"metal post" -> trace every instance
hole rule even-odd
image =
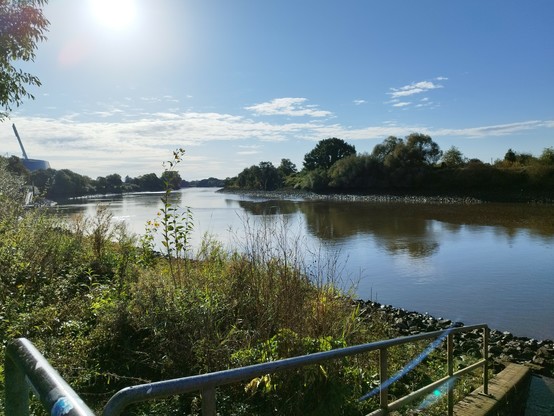
[[[454,367],[453,363],[454,359],[454,351],[453,334],[449,333],[447,337],[447,358],[448,376],[451,377],[453,376],[454,370],[453,372]],[[447,382],[448,391],[447,395],[448,403],[448,415],[451,416],[453,415],[454,399],[454,390],[451,382]]]
[[[488,372],[488,362],[489,356],[488,352],[489,336],[489,328],[484,326],[483,331],[483,357],[484,361],[483,368],[483,394],[488,396],[488,383],[489,379]]]
[[[25,374],[11,359],[8,354],[6,354],[5,361],[5,414],[15,416],[29,416],[29,388],[25,379]]]
[[[388,376],[388,350],[386,347],[379,349],[379,355],[380,377],[380,408],[386,411],[384,412],[388,414],[388,388],[387,384]]]
[[[211,386],[213,387],[208,387],[203,389],[201,395],[202,393],[202,416],[216,416],[216,392],[215,387]]]

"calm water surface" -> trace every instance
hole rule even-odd
[[[195,225],[193,243],[196,247],[207,232],[226,245],[233,246],[240,245],[246,224],[285,223],[309,247],[318,247],[329,257],[337,256],[345,282],[354,281],[358,297],[470,324],[484,322],[493,328],[512,332],[516,335],[545,339],[554,339],[554,205],[537,206],[510,204],[455,205],[418,205],[414,204],[311,201],[271,201],[230,194],[218,193],[213,189],[191,188],[174,193],[175,202],[192,208]],[[160,194],[126,194],[119,197],[82,200],[60,205],[60,209],[70,216],[79,213],[94,215],[98,203],[108,204],[116,221],[125,221],[133,233],[142,234],[147,220],[154,219],[161,205]]]

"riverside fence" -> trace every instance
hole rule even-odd
[[[359,400],[363,400],[371,395],[379,395],[380,401],[379,409],[372,412],[371,416],[384,415],[442,387],[446,387],[448,398],[448,414],[453,415],[454,398],[452,384],[462,375],[480,368],[483,368],[483,394],[488,395],[488,351],[489,329],[485,323],[419,334],[364,344],[233,369],[128,387],[117,392],[108,402],[103,411],[102,416],[119,416],[130,405],[141,402],[169,397],[175,395],[192,392],[200,392],[202,399],[202,416],[216,416],[216,387],[234,383],[265,375],[298,368],[331,360],[379,350],[380,385]],[[52,367],[30,341],[24,338],[18,338],[7,344],[5,363],[5,414],[11,416],[29,416],[29,392],[31,391],[38,397],[45,409],[53,416],[94,416],[92,411]],[[447,375],[399,399],[389,403],[388,387],[402,376],[402,372],[389,376],[388,365],[388,349],[392,347],[429,339],[433,339],[431,343],[420,355],[405,366],[403,372],[407,372],[419,364],[427,355],[441,344],[446,341],[447,367]],[[469,366],[454,373],[454,335],[482,329],[482,359]]]

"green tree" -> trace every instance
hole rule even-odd
[[[25,166],[20,158],[16,156],[10,156],[8,159],[8,167],[7,165],[8,170],[17,175],[22,177],[26,179],[29,175],[29,172]]]
[[[260,168],[256,165],[252,165],[251,167],[245,169],[241,172],[239,174],[236,181],[237,185],[242,188],[258,189],[262,187],[259,181],[260,175],[260,171],[259,173]]]
[[[282,177],[286,177],[291,175],[297,173],[297,168],[295,164],[289,159],[281,159],[281,162],[278,168],[277,168]]]
[[[162,180],[154,173],[150,173],[148,174],[142,175],[136,178],[135,182],[139,187],[140,190],[153,192],[154,191],[159,191],[164,190],[164,185]]]
[[[543,164],[550,165],[554,165],[554,147],[550,147],[544,149],[539,158],[539,161]]]
[[[116,173],[115,173],[105,177],[106,191],[106,193],[120,193],[122,190],[122,186],[123,184],[122,179],[120,175]]]
[[[49,195],[56,197],[62,197],[62,198],[74,196],[78,193],[77,192],[78,186],[75,180],[75,174],[71,171],[67,169],[57,170],[53,178],[53,182],[49,191]]]
[[[19,106],[26,97],[31,99],[35,97],[26,89],[30,86],[41,86],[40,80],[35,76],[16,68],[14,64],[20,61],[34,61],[37,43],[46,39],[44,34],[47,29],[49,23],[43,15],[42,8],[48,0],[0,0],[0,120],[4,119],[12,109],[12,105]]]
[[[381,164],[372,155],[366,154],[360,155],[353,155],[342,159],[336,162],[329,170],[329,178],[331,187],[342,189],[354,189],[361,190],[376,186],[379,182],[380,170]]]
[[[517,159],[516,157],[516,153],[510,148],[506,153],[504,157],[504,161],[510,163],[515,163]]]
[[[162,174],[161,179],[165,186],[170,189],[175,190],[181,189],[181,185],[182,179],[178,171],[172,170],[165,170]]]
[[[21,177],[13,173],[8,167],[9,163],[7,158],[0,156],[0,224],[3,219],[6,211],[13,206],[23,206],[24,191],[23,190],[23,181]],[[11,203],[16,200],[15,204]]]
[[[344,140],[336,138],[328,138],[320,141],[313,150],[305,155],[303,164],[305,169],[308,171],[314,170],[319,168],[328,169],[337,161],[345,157],[357,154],[354,146],[347,143]]]
[[[419,133],[413,133],[407,136],[405,141],[406,145],[408,160],[408,164],[418,166],[422,165],[431,166],[437,163],[442,155],[439,145],[432,140],[430,136]]]
[[[459,167],[465,165],[466,161],[461,151],[457,147],[453,146],[446,151],[445,151],[442,157],[442,162],[445,166],[450,167]]]
[[[394,159],[394,154],[395,150],[404,145],[403,139],[394,136],[390,136],[383,141],[384,142],[375,146],[372,152],[372,156],[378,161],[388,166],[391,163],[391,159]]]
[[[282,183],[281,176],[277,168],[270,162],[260,162],[259,167],[259,172],[260,176],[259,181],[263,190],[274,190],[280,187]]]
[[[442,152],[437,144],[432,140],[430,136],[419,133],[412,133],[403,140],[394,136],[390,136],[381,144],[376,145],[371,155],[386,166],[392,168],[430,166],[436,163],[442,157]]]

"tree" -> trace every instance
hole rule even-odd
[[[236,182],[238,186],[242,188],[257,189],[261,188],[261,185],[259,181],[260,175],[260,170],[259,166],[253,165],[250,167],[245,169],[241,172],[239,174]]]
[[[33,95],[27,90],[28,86],[41,86],[40,80],[35,76],[16,68],[13,64],[18,61],[34,61],[37,42],[46,40],[45,34],[49,23],[43,15],[42,8],[48,0],[0,0],[0,120],[4,119],[12,109],[12,105],[19,106],[25,98],[35,99]]]
[[[465,165],[466,161],[462,153],[457,147],[453,146],[443,153],[442,162],[446,167],[459,167]]]
[[[274,190],[280,187],[282,182],[281,177],[277,168],[270,162],[260,162],[259,166],[260,178],[260,183],[263,190]]]
[[[10,156],[8,159],[8,164],[7,169],[13,173],[24,178],[25,179],[29,176],[29,172],[28,170],[24,165],[22,161],[19,157],[15,156]]]
[[[419,133],[413,133],[406,137],[406,141],[405,141],[408,154],[408,158],[409,164],[418,166],[422,165],[431,166],[437,163],[442,155],[439,145],[432,140],[430,136]]]
[[[372,155],[376,160],[386,165],[390,165],[390,159],[393,158],[394,152],[397,148],[403,145],[403,139],[394,136],[390,136],[382,142],[384,143],[376,145],[373,150]]]
[[[319,168],[328,169],[337,161],[345,157],[356,154],[355,147],[345,142],[344,140],[336,138],[328,138],[330,139],[321,140],[314,149],[305,155],[303,164],[305,169],[309,171],[314,170]]]
[[[371,155],[386,166],[391,168],[410,167],[431,166],[437,162],[443,154],[438,145],[433,141],[430,136],[419,133],[412,133],[403,140],[394,136],[390,136],[381,144],[376,145]]]
[[[516,161],[516,155],[514,151],[510,148],[506,153],[504,157],[504,161],[511,163],[515,163]]]
[[[181,188],[181,185],[182,179],[179,173],[179,172],[171,170],[167,170],[162,173],[161,178],[161,179],[168,190],[169,189],[177,190]]]
[[[118,193],[122,192],[122,186],[123,184],[122,179],[120,175],[116,173],[109,175],[105,177],[106,193]]]
[[[295,164],[289,159],[281,159],[281,162],[278,168],[277,168],[282,177],[286,177],[291,175],[297,173],[297,169]]]
[[[550,147],[544,149],[539,159],[540,162],[547,165],[554,165],[554,147]]]
[[[151,192],[156,191],[160,191],[164,189],[164,185],[162,180],[154,173],[147,173],[149,174],[142,175],[136,178],[135,181],[141,191],[149,191]]]

